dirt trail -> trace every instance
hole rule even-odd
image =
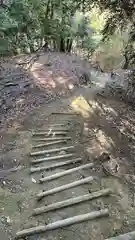
[[[134,113],[128,109],[128,115],[126,106],[119,102],[114,101],[97,97],[93,90],[86,88],[80,88],[75,92],[73,96],[67,99],[62,99],[47,105],[35,111],[30,119],[26,119],[24,127],[19,130],[13,127],[8,128],[1,141],[2,145],[1,164],[4,164],[4,169],[1,173],[0,208],[1,214],[0,223],[3,240],[12,239],[15,233],[20,229],[31,227],[41,223],[46,224],[75,215],[82,214],[105,208],[109,209],[110,216],[97,221],[93,220],[87,222],[47,233],[42,236],[32,236],[28,239],[87,239],[92,239],[101,240],[110,236],[114,236],[120,233],[124,233],[134,229],[134,215],[135,211],[134,202],[134,190],[133,186],[129,185],[122,179],[114,178],[110,175],[106,177],[100,164],[91,170],[90,169],[84,170],[71,174],[50,182],[47,182],[41,186],[33,181],[40,178],[43,174],[35,173],[33,176],[29,175],[29,169],[30,159],[29,154],[32,144],[31,132],[47,128],[50,124],[61,123],[68,120],[71,124],[69,135],[72,139],[70,143],[77,146],[75,152],[77,157],[82,155],[84,159],[82,163],[93,162],[95,157],[100,155],[103,151],[109,151],[111,158],[112,169],[115,161],[119,164],[119,171],[125,174],[134,174],[133,168],[134,164],[134,153],[133,155],[134,144],[133,131],[130,133],[131,123],[133,128],[133,117]],[[33,208],[64,200],[65,199],[82,195],[102,189],[107,187],[111,188],[112,192],[111,196],[87,202],[52,212],[46,213],[39,217],[31,217]],[[82,177],[93,176],[98,176],[98,179],[90,184],[83,185],[43,199],[41,204],[36,204],[36,194],[41,188],[46,190],[78,180]],[[77,164],[66,167],[61,167],[44,173],[44,177],[79,165]],[[80,116],[76,115],[51,115],[54,112],[62,112],[71,111],[80,113]],[[21,166],[24,168],[15,172],[10,172],[10,167]],[[3,233],[3,226],[5,230]]]
[[[3,240],[13,239],[17,231],[23,229],[43,224],[47,224],[73,216],[87,213],[93,211],[106,208],[109,210],[109,217],[105,217],[98,220],[89,221],[71,226],[48,232],[42,235],[35,236],[31,236],[27,239],[34,240],[41,240],[45,239],[52,240],[66,239],[103,240],[109,237],[125,233],[134,230],[135,220],[134,189],[134,184],[127,183],[126,179],[129,178],[134,182],[134,145],[135,137],[134,118],[135,112],[127,106],[121,102],[117,101],[97,95],[97,94],[108,80],[108,76],[102,75],[97,78],[96,84],[91,87],[79,87],[70,97],[58,99],[33,110],[25,116],[21,125],[19,121],[13,121],[11,125],[1,131],[0,189],[0,235]],[[36,158],[29,156],[29,152],[37,150],[32,150],[32,146],[37,143],[33,142],[32,132],[46,129],[51,124],[67,123],[68,120],[69,125],[65,126],[69,128],[68,136],[71,138],[66,145],[75,145],[74,153],[76,157],[82,157],[82,162],[42,172],[38,172],[31,175],[29,173],[31,160]],[[110,188],[112,192],[109,197],[104,197],[82,203],[77,205],[71,206],[51,212],[46,213],[41,216],[32,217],[33,209],[40,206],[47,205],[100,190]],[[90,183],[79,186],[44,198],[41,202],[37,203],[36,198],[37,193],[41,190],[47,190],[79,180],[91,176],[96,176],[96,179]],[[42,185],[38,183],[39,179],[56,173],[88,163],[93,162],[97,164],[91,169],[80,170],[52,181],[46,182]],[[96,160],[103,152],[108,152],[110,157],[110,161],[102,162]],[[54,112],[68,112],[69,110],[76,115],[52,114]],[[57,163],[54,161],[46,161],[45,166]],[[58,143],[54,148],[65,146],[65,144]],[[53,149],[54,146],[42,147],[42,149]],[[45,157],[58,156],[60,153],[55,153]],[[109,172],[119,177],[113,177]],[[57,162],[61,162],[65,160],[58,160]],[[108,172],[104,171],[108,168]],[[68,161],[72,158],[67,158]],[[41,166],[45,165],[42,162]]]

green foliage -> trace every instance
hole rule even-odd
[[[27,48],[30,51],[34,51],[42,46],[46,41],[49,45],[53,43],[53,47],[57,50],[62,51],[71,51],[72,44],[75,40],[78,44],[79,42],[79,47],[93,51],[95,47],[94,39],[91,38],[92,34],[89,17],[85,17],[85,13],[91,9],[91,1],[85,0],[69,0],[65,1],[55,0],[13,0],[8,6],[4,7],[0,7],[0,54],[16,54],[21,51],[22,52],[26,51]]]

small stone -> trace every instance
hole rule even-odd
[[[66,151],[62,150],[64,151],[60,151],[59,155],[65,155],[66,153]]]
[[[36,180],[33,178],[31,179],[33,183],[36,183]]]
[[[6,182],[4,181],[2,181],[3,185],[6,185]]]

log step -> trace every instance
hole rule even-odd
[[[64,154],[55,156],[42,158],[34,160],[31,160],[31,163],[34,164],[41,163],[46,161],[57,160],[66,158],[71,157],[73,157],[75,155],[71,153],[72,154]]]
[[[32,148],[37,148],[49,146],[61,143],[65,143],[68,141],[64,140],[59,140],[57,141],[52,142],[41,144],[37,144],[39,145],[32,146]]]
[[[30,153],[30,156],[34,156],[41,155],[45,154],[58,152],[63,151],[69,150],[70,149],[74,149],[74,146],[67,146],[69,147],[64,147],[52,149],[46,150],[35,152]]]
[[[68,207],[72,205],[81,203],[86,201],[95,199],[100,197],[107,196],[111,193],[111,190],[109,189],[104,189],[99,191],[98,191],[91,194],[88,194],[80,196],[73,198],[72,198],[62,201],[51,204],[47,206],[45,206],[38,208],[34,209],[32,215],[34,216],[42,214],[48,212],[57,210],[63,208]]]
[[[91,168],[95,165],[93,163],[89,163],[89,164],[82,165],[78,167],[74,168],[61,172],[57,173],[53,175],[42,178],[38,181],[41,183],[45,183],[44,182],[53,180],[58,178],[69,174],[83,169]]]
[[[42,192],[38,194],[37,195],[37,200],[39,201],[44,197],[49,196],[47,195],[52,195],[63,191],[68,189],[83,185],[83,184],[87,184],[93,181],[95,179],[91,176],[80,180],[75,181],[68,184],[63,185],[49,190],[47,191]]]
[[[105,240],[134,240],[135,238],[135,231],[131,232],[129,232],[125,234],[114,237],[112,237]]]
[[[96,219],[101,217],[105,217],[109,216],[109,212],[108,209],[104,209],[102,210],[96,211],[85,214],[75,216],[62,220],[57,221],[53,223],[51,223],[47,225],[40,225],[36,227],[28,228],[30,229],[25,229],[16,233],[16,239],[24,238],[30,236],[37,234],[44,233],[48,231],[55,230],[59,228],[66,227],[75,224],[91,220]]]
[[[70,160],[69,160],[65,162],[56,163],[49,166],[44,166],[35,168],[31,168],[30,171],[30,173],[39,172],[46,170],[53,169],[58,167],[65,166],[67,165],[76,163],[81,161],[83,159],[79,158],[74,159]]]

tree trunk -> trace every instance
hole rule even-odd
[[[72,43],[73,43],[72,39],[67,39],[67,49],[66,50],[69,54],[71,51],[72,47]]]
[[[60,42],[60,52],[65,52],[65,46],[64,39],[65,38],[61,37]]]

